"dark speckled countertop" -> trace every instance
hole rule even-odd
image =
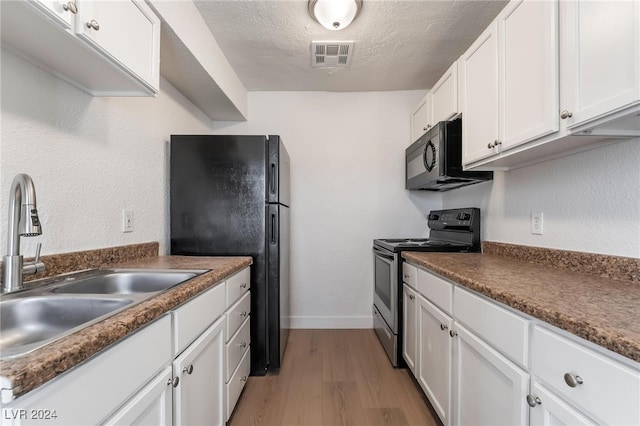
[[[252,257],[218,257],[150,256],[146,253],[142,259],[125,262],[123,258],[119,258],[117,263],[110,263],[109,267],[189,269],[207,269],[211,271],[198,276],[106,319],[22,356],[0,360],[0,375],[5,382],[10,382],[14,396],[19,396],[43,384],[113,344],[143,326],[252,263]],[[140,246],[130,246],[139,251]]]
[[[612,279],[610,274],[600,276],[545,264],[531,262],[496,254],[483,253],[429,253],[403,252],[403,256],[407,261],[424,267],[452,281],[520,311],[640,363],[640,283],[627,279]],[[638,259],[610,257],[612,262],[625,262],[628,270],[635,269],[635,273],[624,276],[637,277]],[[602,256],[602,260],[605,264],[607,256]]]

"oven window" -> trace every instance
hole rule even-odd
[[[376,293],[387,309],[391,308],[391,282],[391,264],[383,258],[379,256],[375,256],[375,289]]]

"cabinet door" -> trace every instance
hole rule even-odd
[[[559,131],[559,117],[558,110],[559,100],[558,51],[559,47],[558,34],[558,1],[519,0],[510,2],[497,19],[499,28],[500,60],[499,74],[500,90],[499,115],[501,119],[500,140],[504,149]]]
[[[453,323],[452,319],[423,297],[418,295],[419,339],[418,381],[444,425],[450,425],[451,376],[452,342],[449,333]]]
[[[456,375],[455,382],[455,396],[456,403],[454,421],[455,425],[485,425],[489,426],[498,425],[527,425],[529,407],[526,401],[526,397],[529,384],[529,375],[463,327],[457,324],[453,333],[457,333],[454,370]]]
[[[63,28],[69,31],[73,26],[75,16],[74,16],[77,11],[76,1],[50,0],[36,0],[28,2],[30,4],[55,22]]]
[[[569,129],[640,101],[640,2],[636,0],[628,1],[600,1],[561,1],[562,43],[561,60],[563,96],[563,101],[560,109],[569,111],[573,116],[566,118]]]
[[[431,126],[430,120],[429,99],[429,93],[418,103],[412,114],[411,120],[412,124],[411,131],[411,143],[415,142],[418,138],[424,134]]]
[[[200,425],[224,425],[224,388],[225,384],[224,369],[224,328],[225,322],[224,317],[216,322],[210,327],[173,362],[174,377],[179,379],[178,385],[174,389],[174,422],[175,426]]]
[[[498,92],[498,28],[495,20],[461,57],[458,62],[460,73],[459,77],[462,118],[462,158],[464,165],[498,153],[498,148],[488,146],[498,140],[499,136]]]
[[[406,283],[403,286],[403,356],[409,368],[416,378],[418,374],[416,370],[417,342],[418,338],[417,331],[417,293],[410,288]]]
[[[149,426],[162,425],[169,426],[173,424],[172,415],[172,388],[171,384],[172,374],[172,370],[171,366],[167,366],[160,374],[141,390],[122,408],[117,413],[103,424],[107,426],[114,425],[144,425]]]
[[[545,426],[596,425],[580,413],[574,408],[564,402],[534,380],[531,389],[531,395],[534,399],[538,398],[538,403],[530,411],[530,426]]]
[[[430,123],[434,126],[437,122],[448,120],[457,115],[459,111],[458,92],[458,69],[457,62],[454,62],[433,87],[431,90],[431,94],[430,98],[431,102],[431,116]]]
[[[159,62],[153,58],[158,58],[160,30],[159,20],[144,3],[132,0],[99,1],[91,0],[78,0],[78,12],[76,20],[76,33],[80,37],[94,46],[106,56],[118,62],[129,70],[135,76],[157,90],[159,83]]]

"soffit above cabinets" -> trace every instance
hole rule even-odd
[[[148,2],[162,21],[161,33],[160,64],[160,73],[165,78],[210,118],[216,121],[245,121],[248,116],[247,90],[229,63],[194,4],[190,1],[173,2],[150,0]]]

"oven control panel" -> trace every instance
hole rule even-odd
[[[435,210],[430,212],[428,216],[428,225],[430,229],[442,230],[445,229],[466,229],[471,230],[474,226],[475,222],[479,220],[479,209],[475,208],[463,208],[461,209]]]

